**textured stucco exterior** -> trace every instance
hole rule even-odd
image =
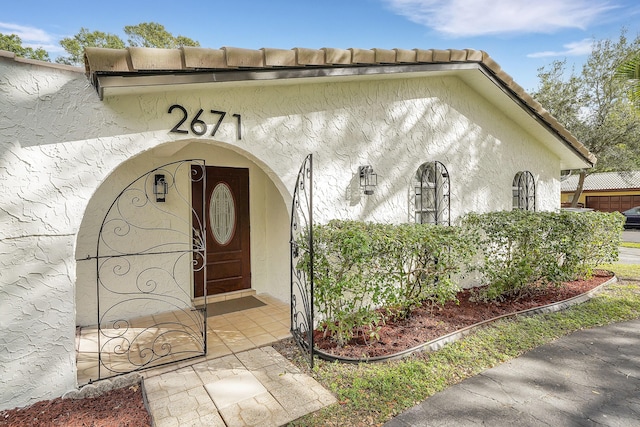
[[[4,196],[0,204],[0,409],[24,405],[61,395],[76,386],[74,341],[75,325],[91,324],[95,311],[95,269],[86,258],[95,255],[97,229],[106,209],[124,185],[157,166],[183,159],[203,159],[209,165],[249,168],[250,179],[252,287],[286,301],[289,297],[289,215],[291,196],[299,166],[307,154],[314,153],[314,197],[316,222],[345,218],[402,223],[413,219],[411,196],[413,174],[423,162],[438,160],[447,166],[451,179],[451,214],[453,222],[466,213],[512,209],[511,181],[518,171],[531,170],[536,181],[537,210],[554,210],[560,207],[560,159],[495,106],[454,75],[384,79],[347,79],[335,82],[313,80],[264,84],[214,84],[198,87],[170,87],[100,99],[82,72],[0,59],[0,190]],[[228,112],[215,137],[170,132],[180,116],[167,110],[172,104],[180,104],[190,113],[184,129],[199,109]],[[363,196],[357,175],[359,165],[371,164],[378,175],[378,186],[372,196]],[[232,113],[242,116],[242,139],[238,139]],[[215,121],[208,116],[209,130]]]

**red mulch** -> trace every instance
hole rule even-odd
[[[589,291],[613,277],[610,272],[598,271],[591,279],[567,282],[558,287],[550,286],[532,295],[514,300],[491,303],[475,302],[471,300],[472,290],[461,291],[458,295],[459,304],[450,302],[443,306],[422,306],[413,311],[409,318],[400,320],[387,319],[378,332],[379,340],[363,339],[367,334],[360,333],[343,347],[338,347],[335,341],[321,331],[314,331],[314,342],[317,348],[324,352],[335,356],[353,359],[391,355],[420,345],[469,326],[507,314],[542,306],[568,299]]]
[[[79,426],[95,427],[151,427],[151,417],[144,406],[142,392],[140,385],[111,390],[98,397],[81,399],[66,399],[58,398],[53,400],[37,402],[29,407],[0,411],[0,427],[41,427],[62,426],[81,427]]]

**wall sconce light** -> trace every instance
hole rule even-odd
[[[377,185],[377,175],[370,164],[365,166],[359,166],[360,187],[363,188],[365,195],[370,195],[374,194],[374,189]]]
[[[154,181],[153,192],[155,196],[157,202],[166,202],[166,195],[168,191],[168,185],[165,179],[165,174],[155,174]]]

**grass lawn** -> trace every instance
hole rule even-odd
[[[621,242],[620,246],[624,247],[633,248],[640,248],[640,243],[636,242]]]
[[[640,317],[640,265],[613,264],[604,267],[615,272],[621,280],[609,286],[589,301],[557,313],[501,320],[435,352],[416,355],[400,361],[368,364],[348,364],[332,363],[318,360],[312,375],[337,396],[338,403],[295,421],[292,425],[307,426],[373,426],[382,424],[394,416],[434,394],[460,381],[522,354],[536,347],[578,330],[633,319]],[[299,366],[304,367],[305,362],[301,362]]]

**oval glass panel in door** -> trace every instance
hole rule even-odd
[[[212,192],[209,209],[210,225],[212,232],[214,238],[218,244],[223,246],[229,243],[233,237],[236,225],[235,202],[229,186],[225,183],[221,182],[216,185]]]

